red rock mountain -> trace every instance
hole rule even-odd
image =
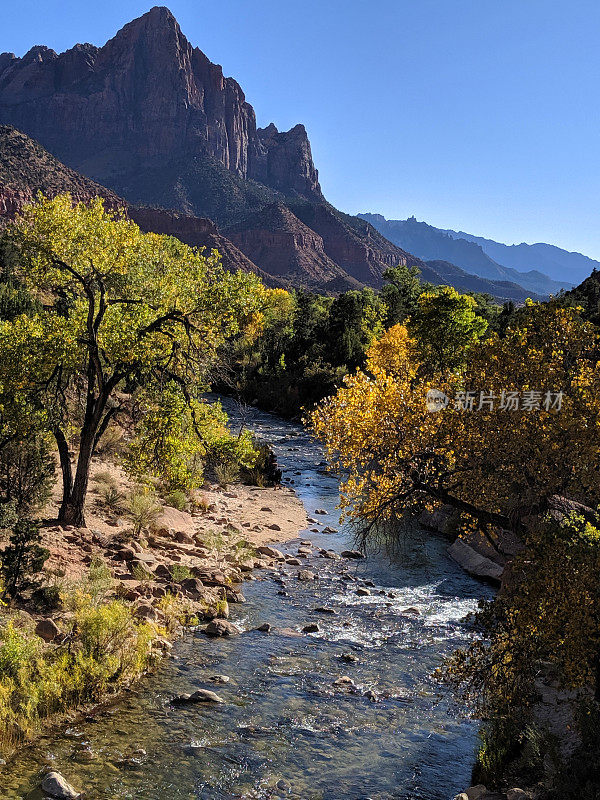
[[[11,125],[40,142],[57,159],[135,205],[174,210],[177,216],[147,210],[131,212],[144,227],[175,234],[192,244],[215,243],[232,263],[273,276],[271,282],[336,290],[362,285],[380,286],[385,268],[400,263],[422,265],[421,261],[389,242],[368,223],[335,211],[323,198],[305,129],[302,124],[282,133],[272,124],[263,129],[257,128],[254,110],[247,102],[239,85],[185,38],[171,12],[158,6],[127,25],[100,49],[89,44],[78,45],[62,54],[38,45],[20,59],[11,53],[0,54],[0,123]],[[196,218],[208,218],[232,234],[228,240],[209,221]]]
[[[144,231],[164,234],[172,236],[193,247],[204,247],[208,251],[217,250],[221,255],[223,264],[230,269],[239,269],[245,272],[253,272],[259,275],[265,284],[272,287],[283,287],[291,285],[285,278],[280,280],[255,264],[231,241],[219,232],[215,224],[210,219],[188,216],[177,212],[160,209],[129,206],[128,215]]]
[[[20,59],[9,53],[0,55],[0,122],[8,123],[36,139],[63,162],[132,200],[170,205],[199,216],[208,215],[219,221],[236,217],[236,205],[246,212],[279,194],[319,200],[323,199],[306,132],[302,124],[282,134],[273,125],[257,130],[254,110],[246,101],[241,87],[186,39],[172,14],[165,8],[157,7],[128,24],[100,49],[88,44],[78,45],[59,55],[48,47],[36,46]],[[210,194],[198,182],[242,193],[237,203],[210,204]]]
[[[287,206],[280,203],[270,205],[230,228],[229,233],[236,243],[219,231],[212,221],[172,211],[131,206],[116,194],[65,166],[29,137],[9,126],[0,126],[0,228],[40,191],[49,196],[69,191],[76,200],[86,201],[96,196],[102,196],[109,207],[123,209],[143,230],[172,235],[193,246],[219,250],[226,268],[256,272],[268,286],[299,286],[335,293],[362,285],[334,260],[331,253],[341,260],[353,251],[352,264],[361,263],[363,269],[374,269],[373,276],[390,263],[403,261],[403,252],[383,239],[379,240],[368,225],[360,237],[360,220],[343,215],[328,206],[297,206],[296,211],[307,218],[313,227],[308,227]],[[424,279],[435,284],[450,283],[464,291],[484,291],[503,299],[523,300],[525,291],[507,283],[496,283],[471,275],[446,262],[428,262],[419,265]],[[264,268],[258,267],[255,261],[262,263]]]

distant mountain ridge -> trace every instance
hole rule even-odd
[[[508,267],[517,270],[522,270],[533,267],[559,282],[567,282],[572,285],[578,284],[590,275],[593,270],[600,268],[600,262],[578,252],[568,251],[554,245],[544,243],[508,245],[460,231],[447,230],[445,232],[455,239],[463,239],[478,244],[487,255]]]
[[[424,260],[444,260],[488,280],[509,282],[541,295],[557,294],[561,289],[571,287],[573,282],[565,279],[555,280],[537,270],[519,271],[494,259],[478,241],[462,237],[454,232],[440,229],[412,217],[405,220],[388,220],[380,214],[361,213],[356,215],[374,225],[381,233],[396,244],[407,249]]]

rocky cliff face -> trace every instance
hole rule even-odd
[[[346,288],[355,288],[361,285],[358,281],[352,281],[348,274],[326,254],[322,237],[303,223],[284,204],[276,203],[250,216],[241,222],[225,230],[226,236],[253,261],[259,264],[272,275],[283,277],[295,285],[324,287],[332,281],[342,282]]]
[[[100,49],[88,44],[79,45],[59,55],[47,47],[36,46],[20,59],[9,53],[0,55],[0,122],[11,124],[39,141],[63,162],[127,196],[127,188],[140,170],[162,170],[163,179],[160,191],[165,192],[164,182],[183,183],[182,194],[194,200],[193,173],[181,168],[199,159],[226,171],[235,178],[260,182],[274,193],[320,200],[322,196],[305,129],[300,125],[285,133],[279,133],[274,125],[257,130],[254,110],[247,102],[239,85],[186,39],[172,14],[165,8],[157,7],[130,23]],[[193,208],[179,208],[200,215],[206,211],[197,201]]]
[[[11,218],[40,191],[50,197],[69,191],[76,201],[88,201],[96,196],[102,197],[110,208],[125,207],[125,202],[115,194],[64,165],[51,155],[36,142],[10,126],[0,126],[0,218]]]
[[[128,207],[128,216],[144,231],[158,233],[172,236],[193,247],[203,247],[207,253],[213,250],[217,250],[221,256],[223,264],[229,269],[255,273],[262,279],[265,284],[272,287],[289,285],[288,281],[281,281],[258,266],[252,261],[231,241],[219,232],[211,220],[184,215],[177,212],[151,208]]]
[[[373,226],[357,218],[342,214],[326,204],[292,203],[291,207],[296,216],[305,224],[322,237],[325,251],[330,258],[356,280],[363,284],[379,287],[383,282],[383,274],[388,267],[400,265],[424,267],[423,262],[390,242],[377,232]]]
[[[39,191],[50,197],[69,191],[75,201],[87,202],[97,196],[101,197],[109,208],[122,210],[144,230],[173,236],[194,247],[202,247],[209,251],[217,249],[226,267],[233,270],[237,269],[258,274],[267,285],[275,286],[285,285],[254,264],[230,241],[219,233],[214,223],[207,219],[191,217],[172,211],[128,206],[127,202],[107,189],[67,167],[51,155],[36,142],[10,126],[0,126],[0,227],[16,216],[23,206],[32,201]]]

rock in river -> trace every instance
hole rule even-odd
[[[264,623],[262,624],[256,628],[257,631],[262,632],[269,633],[272,629],[272,625],[268,623]]]
[[[315,633],[320,631],[320,627],[319,627],[318,623],[310,623],[303,627],[302,630],[303,633]]]
[[[171,702],[174,705],[181,705],[201,703],[212,703],[223,704],[225,701],[218,695],[210,690],[200,689],[193,693],[181,695],[172,699]]]
[[[46,774],[42,781],[41,787],[44,792],[52,798],[59,800],[75,800],[82,795],[72,787],[60,773],[53,771]]]
[[[236,635],[240,633],[240,630],[234,624],[222,619],[214,619],[204,628],[203,632],[207,635],[213,637],[220,637]]]

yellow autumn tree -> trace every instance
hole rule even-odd
[[[447,503],[474,518],[485,529],[492,525],[519,530],[528,516],[549,509],[552,496],[565,495],[595,506],[600,500],[600,491],[596,472],[600,455],[600,375],[598,369],[598,335],[596,329],[579,318],[576,312],[553,305],[530,304],[504,338],[492,337],[469,346],[469,356],[462,367],[433,371],[419,359],[423,350],[402,325],[391,328],[369,349],[366,369],[347,378],[337,393],[323,402],[309,417],[314,430],[325,446],[330,462],[349,477],[342,483],[342,507],[347,515],[370,526],[390,522],[433,503]],[[443,392],[450,402],[438,412],[427,411],[427,391]],[[510,401],[517,395],[521,402],[517,409]]]

